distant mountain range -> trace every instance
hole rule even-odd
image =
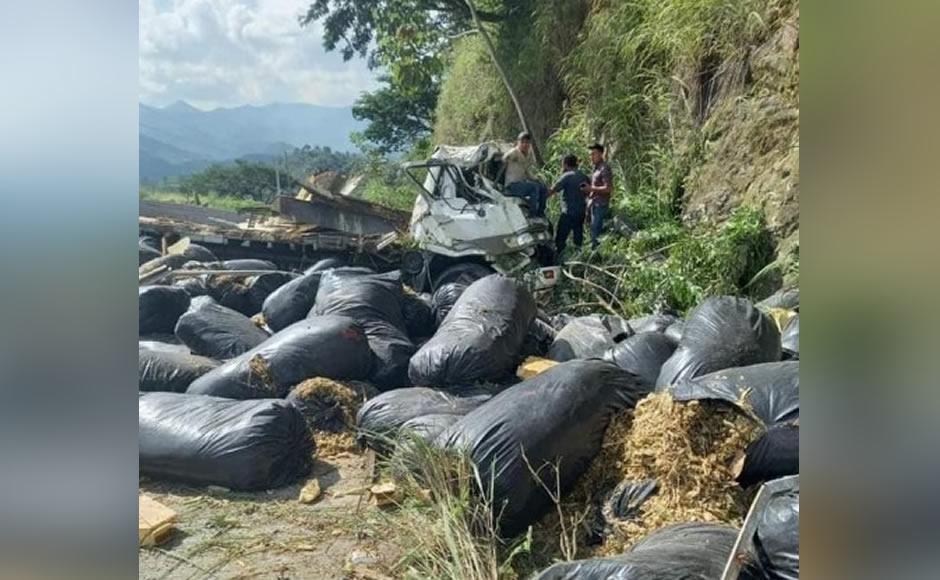
[[[284,152],[306,144],[325,146],[338,151],[350,151],[354,148],[349,138],[350,132],[362,129],[363,124],[353,119],[350,107],[325,107],[303,104],[274,104],[262,106],[244,106],[203,111],[179,100],[163,109],[139,104],[139,174],[141,182],[155,182],[165,177],[185,175],[201,170],[213,163],[232,161],[236,159],[270,160]]]

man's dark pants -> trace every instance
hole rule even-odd
[[[591,203],[591,224],[590,228],[591,232],[591,243],[592,249],[596,249],[600,243],[599,239],[601,234],[603,231],[603,223],[609,211],[609,207],[606,205],[599,205],[595,203]]]
[[[584,234],[583,228],[585,217],[584,212],[571,214],[566,212],[561,214],[559,218],[556,233],[556,249],[558,254],[561,255],[565,248],[567,243],[567,238],[572,234],[574,245],[579,249],[582,247]]]
[[[511,183],[506,187],[506,191],[509,195],[522,198],[527,200],[532,215],[537,216],[543,216],[548,192],[546,186],[542,183],[530,180],[522,180]]]

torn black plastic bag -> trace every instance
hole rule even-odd
[[[602,358],[614,363],[619,367],[636,375],[652,390],[661,370],[662,366],[675,350],[677,345],[669,338],[660,332],[641,332],[622,341],[604,353]]]
[[[144,335],[158,333],[172,333],[179,318],[187,309],[190,303],[190,296],[186,291],[180,288],[169,286],[141,286],[138,293],[139,319],[139,334]]]
[[[156,479],[170,479],[200,485],[217,485],[236,490],[257,490],[277,488],[291,483],[310,472],[315,446],[300,412],[284,400],[235,401],[213,397],[165,393],[152,393],[139,395],[139,468],[141,474]]]
[[[772,426],[755,441],[748,445],[745,450],[742,468],[736,479],[741,486],[746,488],[756,484],[799,473],[799,427],[795,424],[786,423]]]
[[[783,362],[758,364],[742,367],[729,368],[690,380],[686,380],[667,388],[675,400],[682,401],[709,399],[723,400],[739,407],[743,404],[746,411],[754,415],[768,426],[793,420],[799,418],[799,361],[784,361]]]
[[[433,293],[431,303],[433,313],[437,324],[439,327],[459,298],[469,285],[455,282],[440,285]]]
[[[408,374],[414,385],[433,386],[444,388],[469,385],[480,381],[499,380],[511,374],[516,368],[524,340],[536,313],[536,302],[526,288],[514,280],[502,275],[494,274],[475,281],[464,291],[433,337],[420,348],[411,359]]]
[[[557,464],[561,494],[567,493],[600,450],[603,437],[612,416],[625,408],[632,408],[647,390],[636,377],[609,362],[597,360],[579,360],[559,364],[535,377],[512,386],[465,416],[441,434],[438,440],[446,448],[465,449],[480,471],[482,481],[488,486],[492,480],[493,513],[502,514],[499,524],[502,536],[514,536],[541,517],[553,505],[550,498],[529,469],[538,470],[541,481],[551,489],[556,488],[555,469]]]
[[[733,549],[739,531],[733,527],[717,524],[690,523],[670,526],[649,534],[633,546],[629,552],[616,557],[581,560],[556,564],[539,573],[533,580],[675,580],[679,579],[716,580],[721,577],[726,563]],[[741,580],[757,580],[761,578],[760,570],[748,559],[737,578]]]
[[[652,332],[664,333],[668,328],[679,320],[675,315],[669,314],[652,314],[647,316],[630,319],[628,323],[635,333]]]
[[[799,576],[799,491],[795,490],[774,497],[763,510],[758,523],[755,547],[765,577],[769,580],[798,580]]]
[[[254,348],[269,338],[268,334],[259,328],[251,319],[236,311],[218,304],[208,296],[194,298],[189,308],[180,318],[175,327],[175,335],[195,354],[221,360],[234,358]]]
[[[723,369],[760,363],[779,361],[781,357],[780,333],[772,319],[753,306],[748,300],[729,296],[708,299],[694,309],[686,321],[677,350],[663,366],[656,387],[675,384],[680,381]]]
[[[364,330],[376,359],[370,381],[381,389],[408,386],[408,362],[416,348],[408,336],[402,312],[403,291],[399,273],[369,274],[340,270],[331,270],[323,273],[311,315],[335,314],[349,317],[356,321]]]
[[[394,439],[403,425],[415,418],[431,415],[449,415],[462,416],[489,400],[489,396],[460,397],[437,390],[423,387],[414,387],[391,390],[366,401],[357,414],[357,438],[361,443],[374,448],[381,449],[386,441]]]
[[[591,315],[572,319],[557,333],[554,341],[548,351],[547,358],[561,362],[570,360],[600,357],[609,349],[619,342],[634,334],[628,322],[619,316],[609,315]]]
[[[790,319],[783,331],[781,338],[781,345],[785,358],[799,360],[799,314]]]
[[[366,378],[371,370],[372,355],[365,335],[361,327],[348,317],[334,316],[323,316],[305,319],[277,333],[253,349],[229,361],[193,382],[187,392],[238,399],[284,397],[293,386],[308,378],[323,377],[337,380]]]
[[[139,347],[138,364],[139,391],[159,391],[184,393],[193,381],[218,367],[220,363],[212,359],[169,348],[154,348],[142,343]]]

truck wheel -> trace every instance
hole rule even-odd
[[[440,273],[436,279],[434,285],[435,290],[444,284],[456,282],[462,284],[468,285],[481,278],[485,277],[494,273],[494,270],[481,264],[471,262],[455,264],[447,268]]]

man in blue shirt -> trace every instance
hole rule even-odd
[[[563,173],[552,187],[550,194],[561,193],[561,214],[558,221],[556,232],[556,247],[559,257],[563,252],[567,243],[567,238],[572,235],[575,246],[580,249],[583,243],[583,227],[586,207],[585,194],[581,189],[590,183],[587,176],[578,169],[578,160],[576,156],[569,154],[562,159],[562,167]]]

